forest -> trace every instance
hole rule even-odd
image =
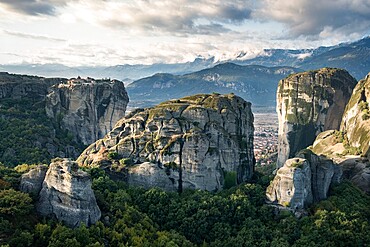
[[[291,212],[274,208],[265,203],[265,190],[271,179],[266,167],[258,168],[253,183],[244,183],[219,192],[211,192],[196,190],[186,190],[181,193],[167,192],[157,188],[147,189],[132,187],[121,181],[114,181],[100,168],[86,169],[92,179],[92,185],[99,206],[102,212],[101,220],[91,227],[81,225],[73,230],[54,220],[41,217],[36,214],[34,203],[37,198],[18,190],[21,174],[28,171],[32,166],[24,164],[11,168],[0,165],[0,246],[139,246],[365,246],[369,243],[370,197],[347,181],[332,187],[328,199],[312,205],[302,217],[297,217]]]

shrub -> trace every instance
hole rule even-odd
[[[237,175],[235,171],[225,171],[224,174],[224,189],[228,189],[232,187],[237,185]]]
[[[118,160],[119,158],[119,154],[116,152],[109,152],[107,156],[109,158],[107,159],[114,160]]]

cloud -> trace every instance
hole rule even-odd
[[[57,7],[65,5],[67,1],[63,0],[0,0],[0,4],[1,4],[6,7],[9,11],[33,16],[44,15],[55,15],[56,13]]]
[[[66,42],[66,40],[65,39],[55,38],[47,36],[41,35],[37,35],[25,33],[11,31],[7,30],[3,30],[3,31],[5,34],[17,37],[29,39],[42,40],[44,40],[56,42]]]
[[[285,24],[288,28],[288,34],[293,37],[297,37],[301,36],[313,39],[327,38],[333,35],[342,37],[349,35],[356,35],[360,36],[366,34],[370,29],[370,2],[367,0],[329,0],[325,1],[319,0],[282,0],[278,1],[274,0],[264,0],[259,4],[259,9],[254,12],[253,16],[260,19],[277,21]]]
[[[231,31],[224,26],[231,23],[238,25],[249,19],[251,15],[251,8],[245,1],[239,0],[205,0],[201,1],[189,0],[164,0],[160,1],[148,0],[136,0],[134,1],[107,1],[103,4],[98,4],[92,1],[88,2],[82,2],[75,5],[76,9],[84,9],[90,13],[85,19],[93,16],[99,23],[114,29],[137,30],[141,32],[162,33],[169,33],[177,35],[198,34],[217,34]],[[84,18],[84,14],[80,14],[79,18]]]

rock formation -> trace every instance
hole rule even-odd
[[[287,159],[294,157],[298,151],[312,144],[318,134],[323,131],[333,129],[339,129],[342,115],[346,105],[356,84],[356,80],[344,70],[338,69],[325,68],[317,70],[305,72],[291,75],[279,82],[277,96],[277,110],[279,122],[278,155],[277,168],[281,167]]]
[[[317,137],[313,145],[313,151],[317,154],[324,155],[331,159],[343,169],[343,177],[348,179],[368,194],[370,194],[370,164],[369,160],[370,156],[370,146],[369,142],[370,138],[370,112],[369,108],[370,98],[370,73],[362,81],[361,79],[354,89],[351,97],[345,109],[340,129],[340,131],[330,131],[324,132]]]
[[[48,116],[56,120],[61,127],[70,131],[81,141],[86,145],[91,143],[101,138],[111,130],[117,121],[123,117],[129,100],[123,83],[116,80],[96,80],[88,78],[89,79],[72,79],[65,83],[56,85],[50,88],[46,100],[46,111]]]
[[[351,98],[348,103],[346,107],[341,126],[340,130],[345,134],[347,139],[350,146],[354,147],[359,148],[364,156],[370,157],[370,112],[369,108],[370,98],[370,72],[364,79],[359,81],[359,82],[354,89]]]
[[[35,102],[43,100],[47,93],[47,88],[52,85],[60,83],[64,83],[67,79],[57,78],[46,78],[34,76],[20,75],[11,74],[4,72],[0,72],[0,99],[7,98],[18,99],[22,98],[26,98],[32,102]]]
[[[309,203],[312,202],[311,179],[311,174],[310,165],[307,160],[299,158],[293,158],[287,160],[284,165],[284,166],[279,169],[274,179],[268,188],[266,194],[268,199],[272,202],[276,202],[284,206],[288,206],[294,208],[302,208]]]
[[[28,172],[22,175],[21,179],[20,188],[21,191],[37,196],[41,190],[44,179],[45,178],[48,167],[44,165],[39,165]]]
[[[209,95],[201,94],[164,102],[152,108],[138,109],[119,121],[111,132],[102,139],[89,146],[76,161],[83,166],[109,166],[116,169],[124,169],[127,173],[127,179],[129,183],[149,187],[156,186],[171,190],[182,190],[182,188],[202,189],[211,191],[223,188],[225,174],[234,178],[236,183],[240,183],[251,178],[254,168],[253,137],[253,115],[251,111],[251,104],[232,94],[226,95],[213,94]]]
[[[336,165],[329,159],[315,155],[312,151],[306,149],[301,151],[296,158],[287,159],[283,167],[279,168],[275,177],[266,192],[267,199],[271,202],[295,209],[301,209],[314,202],[316,202],[327,198],[328,191],[331,184],[339,182],[342,174],[340,167]]]
[[[75,227],[83,223],[87,225],[93,224],[100,219],[101,213],[97,205],[95,197],[91,187],[91,181],[89,175],[85,172],[78,170],[78,164],[68,159],[63,159],[57,158],[51,163],[46,173],[44,167],[39,167],[30,171],[22,176],[21,189],[26,192],[32,192],[39,195],[39,199],[36,206],[37,211],[43,216],[54,217],[60,221],[64,222],[68,226]],[[39,187],[42,180],[42,188]]]
[[[354,184],[367,193],[370,194],[370,163],[368,158],[364,156],[361,152],[361,148],[357,147],[350,146],[347,137],[346,132],[336,131],[331,130],[323,132],[317,137],[313,145],[312,149],[315,153],[319,155],[323,155],[328,158],[334,161],[343,171],[343,175],[342,177],[349,180]]]

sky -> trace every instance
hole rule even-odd
[[[286,48],[295,49],[334,45],[343,42],[354,41],[370,35],[370,0],[159,0],[0,0],[0,64],[34,63],[39,64],[56,63],[71,66],[108,66],[120,64],[134,64],[173,63],[191,61],[200,56],[206,58],[214,56],[219,60],[228,59],[243,51],[251,58],[256,56],[267,48]]]

